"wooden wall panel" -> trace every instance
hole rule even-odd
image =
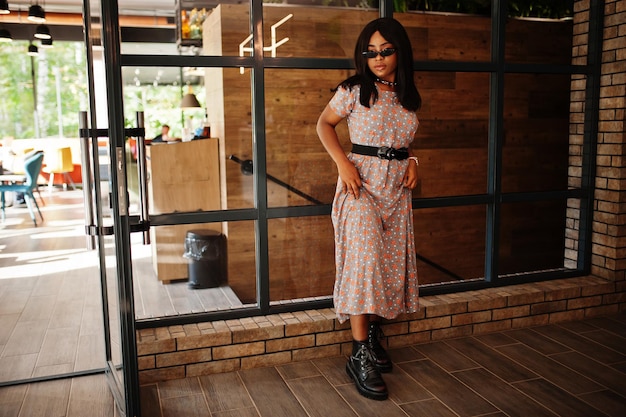
[[[217,139],[205,139],[196,141],[168,144],[160,144],[147,147],[146,153],[148,164],[149,205],[152,213],[187,212],[206,210],[219,210],[221,206],[220,197],[218,143]],[[173,280],[187,279],[188,275],[188,262],[183,256],[187,231],[195,229],[215,230],[222,232],[222,226],[219,222],[213,224],[162,226],[151,229],[153,266],[159,280],[167,283]]]

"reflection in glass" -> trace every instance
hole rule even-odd
[[[504,192],[563,190],[567,187],[569,148],[569,122],[570,74],[507,74],[505,78],[504,99],[504,124],[502,186]]]
[[[434,208],[414,210],[414,221],[416,250],[418,265],[419,286],[480,279],[484,277],[486,206],[461,206],[457,207]]]
[[[566,209],[566,200],[561,200],[549,201],[514,203],[503,204],[501,214],[499,253],[499,275],[503,275],[559,269],[564,268]]]
[[[335,276],[334,237],[330,216],[314,216],[308,217],[273,219],[268,221],[270,280],[270,301],[278,301],[318,297],[326,297],[332,295]]]

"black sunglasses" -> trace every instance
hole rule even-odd
[[[376,58],[380,53],[381,57],[384,57],[390,56],[392,55],[396,52],[396,48],[385,48],[384,50],[378,51],[370,50],[362,52],[362,55],[369,59],[371,59]]]

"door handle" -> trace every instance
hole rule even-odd
[[[81,154],[83,194],[85,209],[85,229],[87,237],[87,249],[95,249],[96,245],[95,237],[113,235],[113,226],[99,226],[95,225],[94,202],[92,190],[96,180],[99,180],[96,163],[99,159],[97,138],[109,136],[108,129],[89,129],[87,112],[81,111],[79,115],[79,132],[81,148]],[[149,210],[147,192],[147,169],[145,143],[144,112],[137,112],[137,121],[138,127],[125,129],[125,136],[137,136],[138,156],[138,170],[140,202],[140,213],[138,223],[129,224],[131,233],[143,232],[143,244],[150,244],[150,233]],[[110,173],[117,175],[119,187],[120,205],[118,209],[122,216],[128,215],[128,198],[125,191],[126,187],[126,177],[125,148],[116,146],[115,150],[117,163]]]
[[[143,132],[137,136],[137,160],[138,180],[140,207],[140,223],[148,226],[143,231],[143,244],[150,244],[149,222],[150,224],[147,178],[147,164],[146,153],[144,119],[144,112],[139,110],[136,114],[138,128]]]
[[[95,236],[89,232],[90,228],[94,227],[93,196],[91,191],[93,186],[92,175],[93,169],[91,161],[90,145],[90,139],[88,125],[88,116],[86,111],[79,112],[79,128],[80,136],[81,158],[81,166],[83,190],[84,210],[85,223],[86,229],[87,249],[94,250],[96,246]]]

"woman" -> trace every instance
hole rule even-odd
[[[389,396],[381,372],[391,372],[392,364],[379,339],[381,333],[379,325],[381,318],[392,319],[403,313],[415,312],[418,308],[418,287],[410,191],[416,186],[418,161],[409,148],[418,125],[416,113],[421,104],[421,98],[414,83],[412,48],[404,27],[393,18],[379,18],[366,25],[357,40],[354,56],[356,73],[339,84],[333,97],[320,116],[317,125],[317,132],[323,145],[337,166],[339,177],[333,204],[332,219],[335,232],[336,274],[334,293],[334,307],[340,323],[350,320],[353,343],[352,353],[346,366],[347,373],[353,379],[360,395],[382,401]],[[335,128],[345,117],[353,146],[351,154],[346,155],[341,146]]]

